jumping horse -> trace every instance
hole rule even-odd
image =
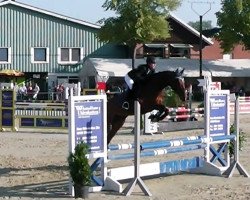
[[[168,114],[168,108],[163,104],[164,98],[164,94],[163,89],[169,86],[173,89],[182,101],[186,100],[185,84],[183,76],[184,69],[182,70],[178,69],[175,71],[164,71],[153,74],[147,77],[140,88],[140,92],[138,98],[141,105],[141,115],[151,111],[155,110],[159,111],[155,114],[150,116],[151,121],[157,122],[164,119]],[[109,99],[107,105],[107,135],[108,133],[107,140],[108,145],[117,132],[123,125],[126,119],[130,115],[134,115],[134,99],[129,100],[129,105],[130,105],[128,110],[121,108],[126,96],[126,91],[116,95]]]

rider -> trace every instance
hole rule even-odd
[[[125,77],[125,81],[129,89],[126,99],[122,106],[122,108],[126,109],[127,110],[129,109],[129,105],[128,100],[130,99],[134,99],[134,100],[138,98],[138,94],[140,91],[141,85],[147,76],[151,75],[151,74],[155,73],[156,62],[155,61],[155,57],[151,56],[148,56],[146,60],[146,64],[139,65],[137,68],[133,69],[126,74]]]

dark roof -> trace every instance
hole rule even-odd
[[[175,36],[174,38],[175,40],[178,39],[183,43],[190,44],[199,44],[200,38],[200,32],[196,30],[192,27],[174,15],[175,14],[170,13],[169,18],[167,19],[172,30],[171,33],[173,37],[173,35]],[[203,44],[204,46],[211,45],[214,43],[208,38],[204,35],[202,35]],[[168,41],[169,43],[173,43],[173,41]]]

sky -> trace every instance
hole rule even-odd
[[[51,11],[71,17],[83,20],[89,22],[93,23],[97,23],[100,19],[109,17],[114,16],[114,12],[106,11],[102,8],[102,4],[106,1],[104,0],[16,0],[16,1],[27,4],[50,11]],[[199,20],[199,16],[203,16],[203,21],[211,20],[213,26],[216,26],[217,24],[215,13],[219,11],[221,7],[220,0],[182,0],[182,4],[177,10],[173,12],[174,15],[183,21],[187,23],[190,21],[194,22]]]

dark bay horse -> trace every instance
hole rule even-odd
[[[146,78],[140,89],[139,100],[141,107],[141,114],[144,114],[153,110],[159,111],[154,115],[150,115],[150,119],[155,122],[164,119],[168,114],[168,110],[163,103],[164,98],[163,89],[168,86],[172,88],[180,98],[184,102],[186,99],[185,84],[183,74],[184,69],[182,70],[177,69],[176,71],[164,71],[153,74]],[[126,119],[130,115],[134,115],[134,103],[132,99],[129,103],[129,110],[122,109],[122,105],[126,96],[126,92],[116,95],[108,100],[107,107],[107,135],[108,133],[107,140],[108,145],[117,132],[123,125]]]

